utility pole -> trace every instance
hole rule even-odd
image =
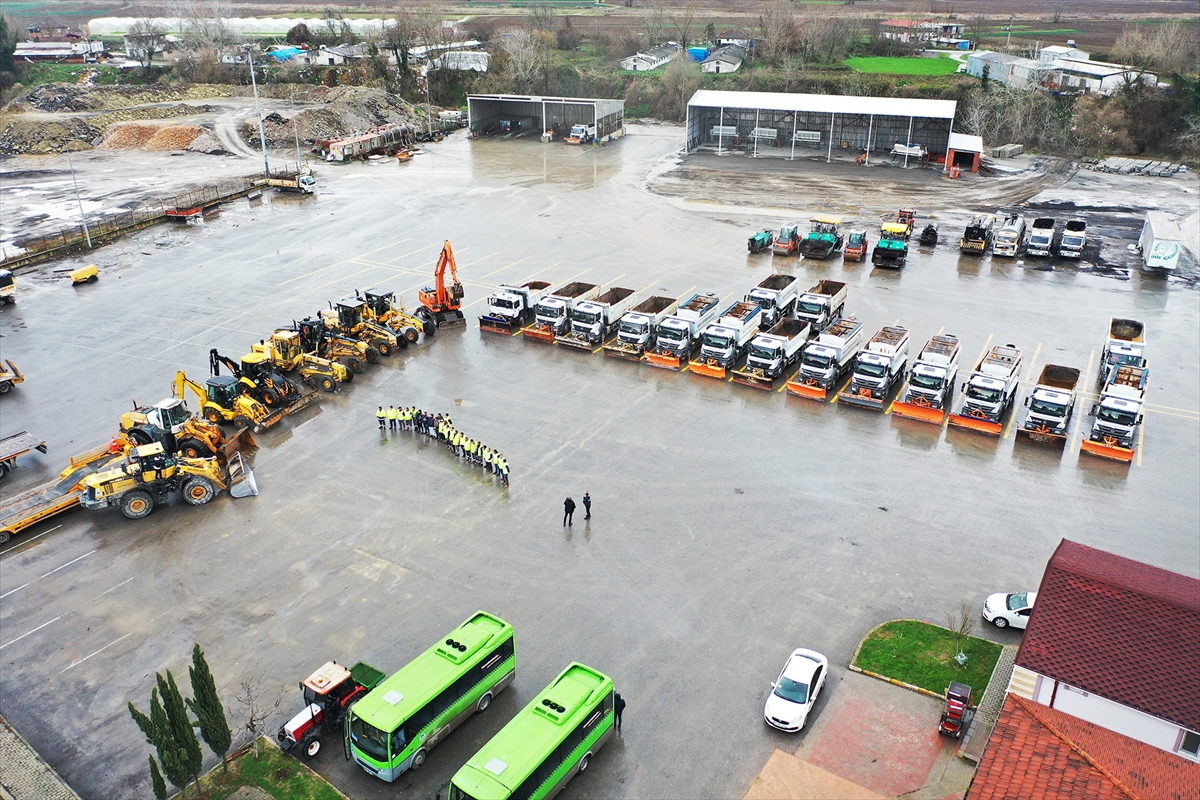
[[[1013,27],[1015,17],[1010,15],[1010,20],[1007,29],[1006,48],[1006,52],[1011,51],[1011,35]]]
[[[431,140],[433,135],[432,116],[432,109],[430,97],[430,83],[428,75],[426,71],[425,78],[425,89],[427,100],[428,126],[428,132]]]
[[[73,183],[86,240],[88,248],[92,249],[92,242],[90,238],[90,234],[83,208],[75,173],[73,167],[73,163],[70,156],[70,152],[66,151],[68,161],[72,176]]]
[[[253,90],[257,115],[259,124],[259,136],[264,162],[264,166],[265,178],[270,179],[269,164],[266,147],[263,117],[259,100],[253,62],[251,44],[244,45],[248,59],[251,73]]]
[[[291,97],[293,114],[293,124],[297,163],[297,172],[299,172],[301,168],[301,159],[299,142],[298,137],[298,130],[296,118],[297,117],[297,113],[295,109],[295,93],[293,88]]]

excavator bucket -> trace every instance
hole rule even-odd
[[[524,338],[549,343],[554,343],[556,336],[553,329],[547,325],[535,325],[537,324],[522,328],[522,334]]]
[[[1000,421],[994,422],[987,419],[963,414],[951,414],[948,418],[948,425],[982,433],[993,436],[1000,436],[1004,427]]]
[[[677,355],[665,354],[654,352],[646,352],[646,362],[651,366],[665,369],[680,370],[682,367],[682,359]]]
[[[1129,463],[1133,461],[1136,451],[1132,448],[1121,447],[1115,443],[1097,442],[1090,439],[1084,439],[1081,445],[1081,451],[1106,459]]]
[[[704,361],[696,360],[689,363],[690,371],[694,374],[720,379],[724,379],[726,375],[726,368],[713,360]]]
[[[234,453],[228,462],[229,490],[232,497],[237,498],[257,496],[259,492],[254,474],[240,453]]]
[[[940,425],[945,421],[946,410],[934,408],[927,404],[923,405],[898,401],[892,406],[892,415]]]
[[[815,383],[810,383],[806,381],[793,380],[787,382],[786,387],[787,393],[799,397],[824,402],[827,398],[827,389]]]

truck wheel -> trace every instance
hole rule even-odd
[[[185,458],[191,459],[204,457],[208,450],[197,438],[189,437],[182,440],[178,445],[177,450],[177,454]]]
[[[323,390],[330,393],[334,391],[336,387],[336,384],[333,378],[328,376],[322,376],[319,380],[319,387]]]
[[[378,363],[380,360],[381,354],[380,350],[373,346],[369,346],[366,351],[365,354],[367,362],[374,364]]]
[[[377,339],[372,344],[379,352],[382,357],[390,357],[393,353],[390,343],[382,339]]]
[[[151,513],[155,505],[153,497],[148,492],[141,490],[133,490],[126,493],[121,502],[122,512],[128,519],[138,519],[143,518]]]
[[[280,404],[280,395],[271,389],[264,389],[262,396],[262,402],[268,407],[274,408]]]
[[[136,428],[129,431],[128,436],[133,443],[138,446],[149,444],[154,440],[148,432]]]
[[[201,476],[195,476],[188,479],[183,486],[183,498],[188,505],[198,506],[210,502],[216,494],[215,488],[211,481]]]
[[[247,416],[239,414],[240,415],[235,416],[233,422],[234,426],[238,429],[250,429],[253,423],[251,421]]]
[[[350,356],[342,359],[343,365],[349,370],[351,374],[356,374],[364,372],[365,367],[362,360],[354,356]]]
[[[410,343],[416,343],[419,335],[419,332],[413,327],[406,327],[403,332],[404,338]]]
[[[222,418],[220,412],[215,408],[210,406],[205,410],[204,415],[208,421],[216,424],[221,422]]]
[[[11,539],[11,534],[6,530],[4,531],[0,531],[0,545],[7,543]]]

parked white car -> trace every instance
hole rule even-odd
[[[823,687],[828,671],[828,659],[820,653],[806,649],[800,648],[793,651],[777,679],[772,685],[772,691],[765,704],[764,717],[767,724],[786,732],[797,732],[803,729]]]
[[[982,611],[982,617],[987,621],[1002,629],[1010,626],[1019,629],[1026,629],[1036,598],[1036,592],[1020,592],[1018,593],[996,593],[989,596],[985,601]]]

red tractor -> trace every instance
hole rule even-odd
[[[386,677],[384,673],[360,661],[349,670],[330,660],[299,684],[306,707],[279,729],[277,739],[282,750],[289,753],[299,745],[306,757],[313,759],[321,749],[321,730],[340,731],[347,710]]]
[[[906,231],[904,237],[906,241],[911,235],[915,220],[915,210],[911,209],[903,208],[898,211],[896,221],[897,223],[906,227]]]
[[[465,325],[465,318],[461,310],[464,293],[462,284],[458,281],[455,261],[450,243],[447,239],[444,244],[435,269],[436,286],[427,286],[420,289],[418,295],[420,306],[418,313],[425,325],[426,333],[438,327]],[[450,270],[452,282],[448,288],[444,277],[447,266]]]
[[[946,691],[947,706],[941,717],[938,732],[943,735],[959,738],[968,730],[973,713],[970,708],[971,687],[961,683],[951,681]]]

